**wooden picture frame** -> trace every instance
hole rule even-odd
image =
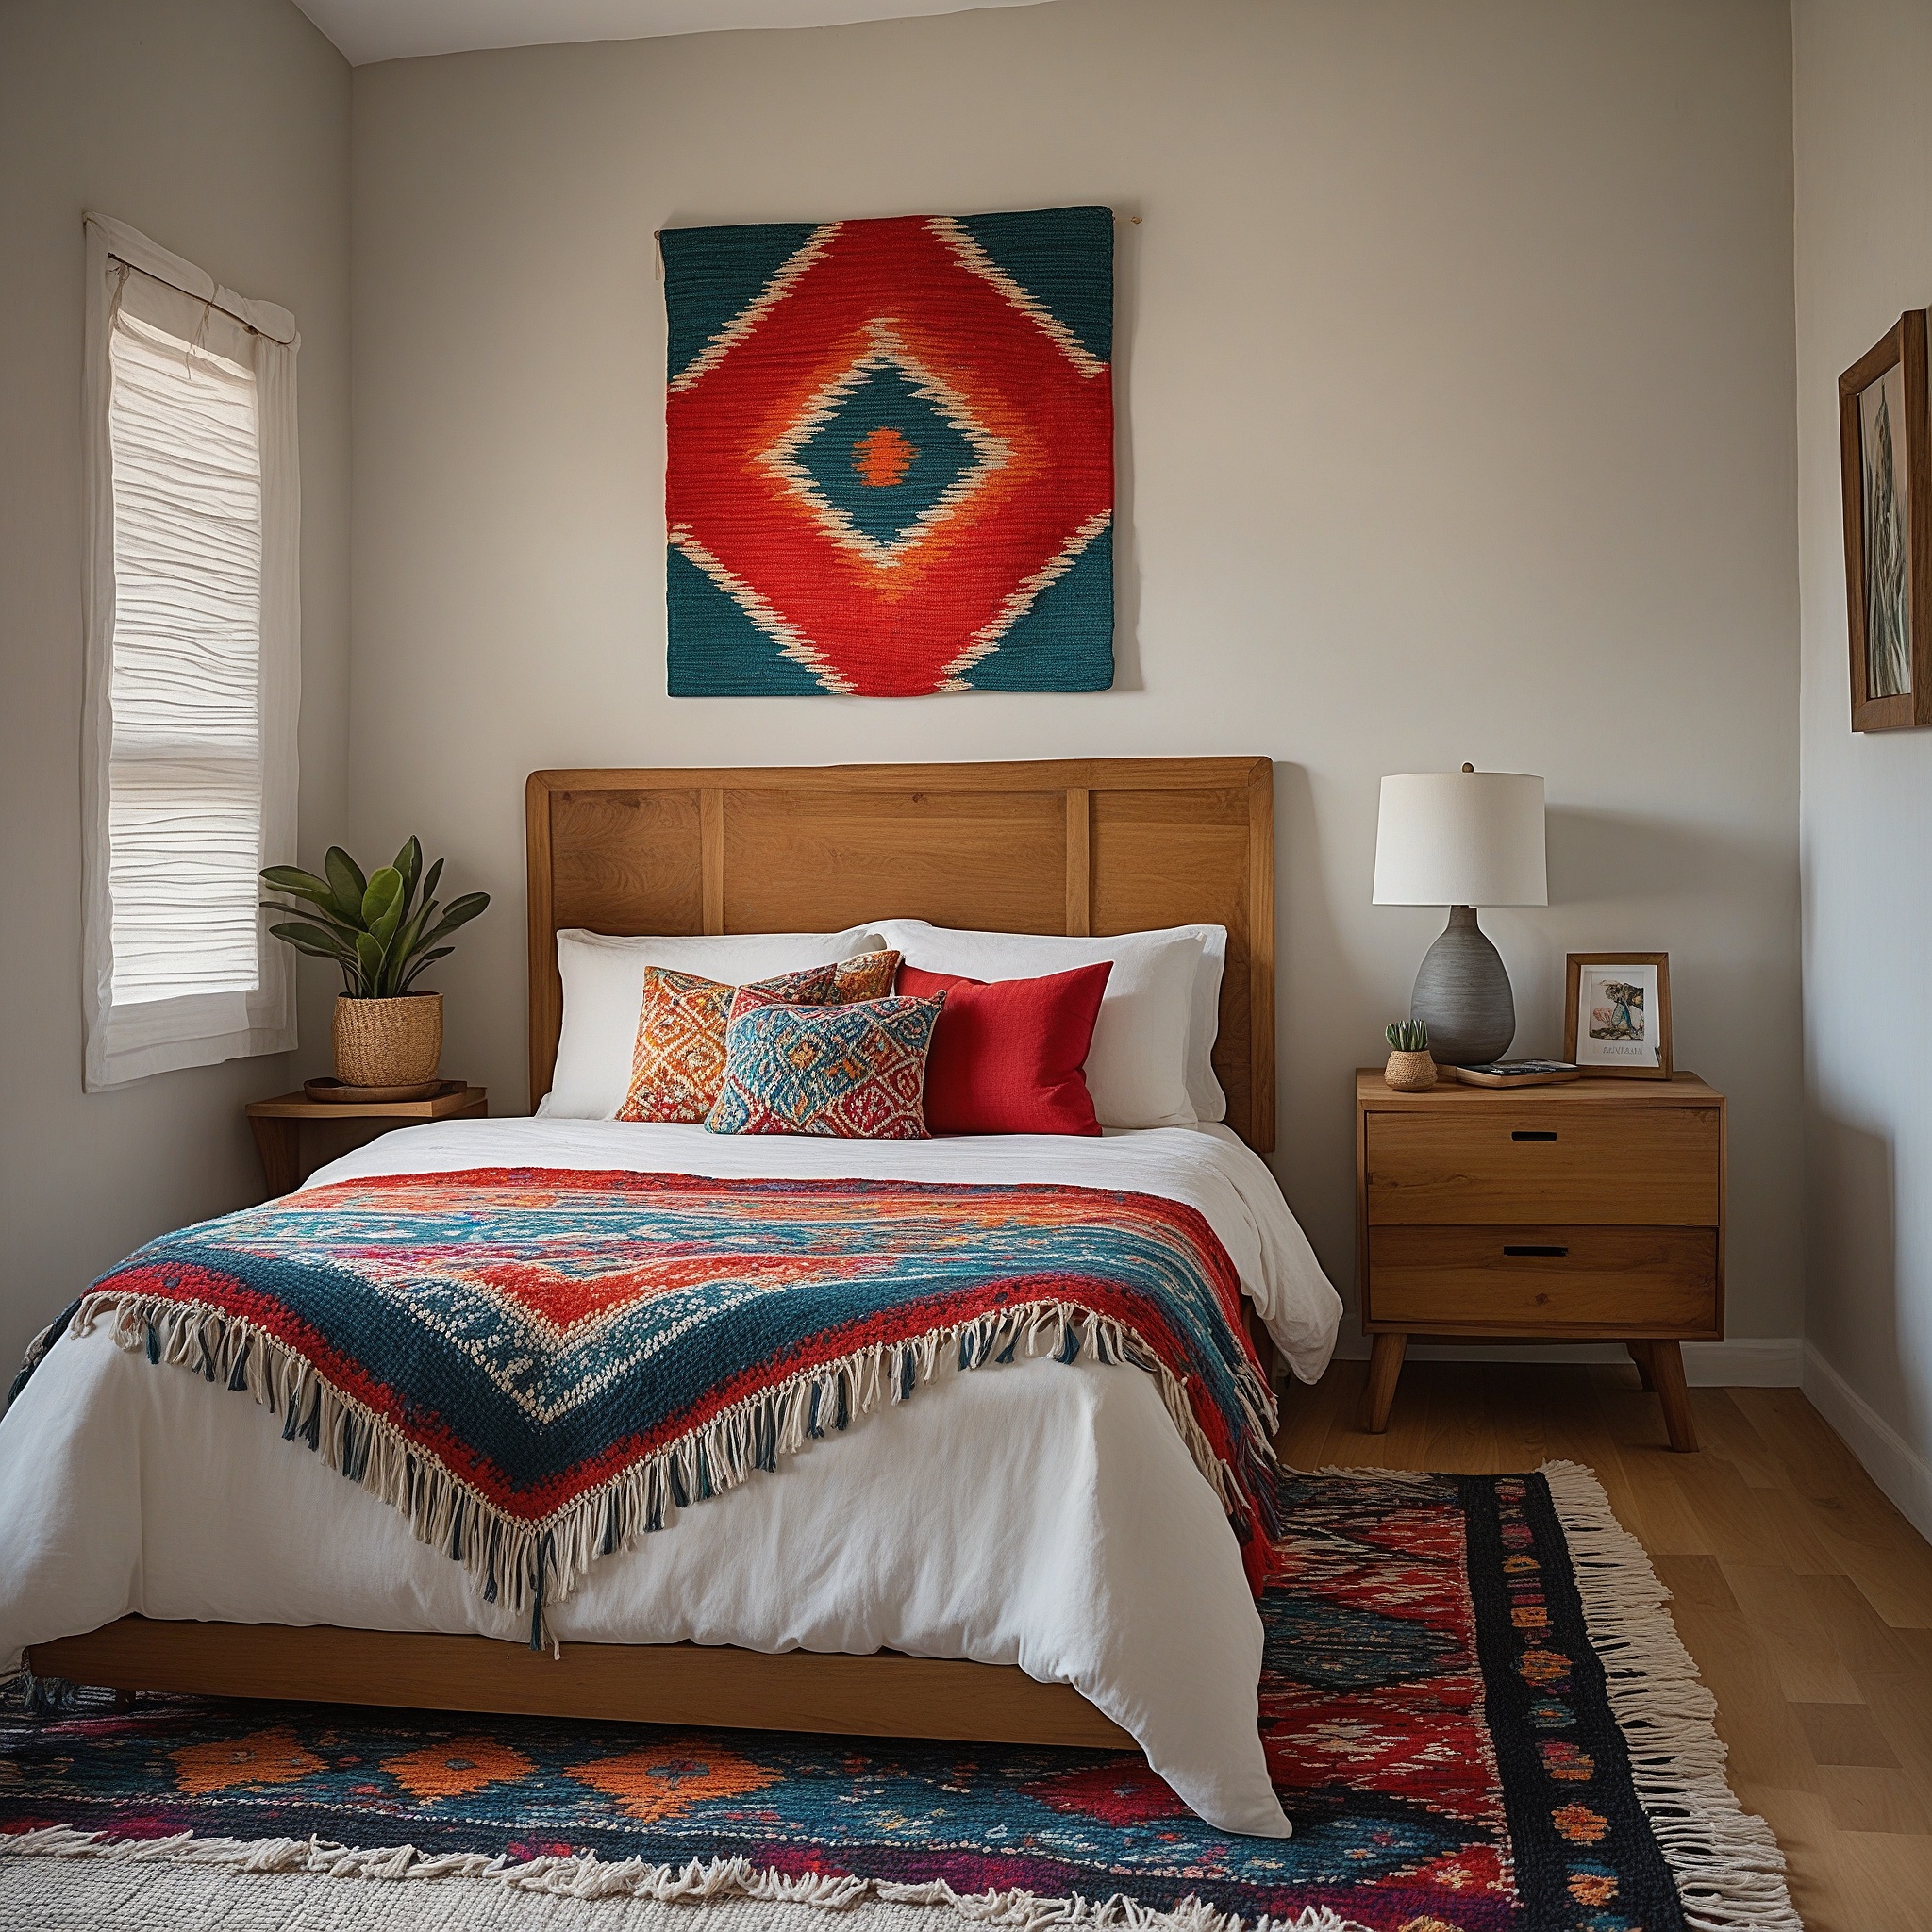
[[[1584,1075],[1667,1080],[1673,1075],[1673,1046],[1668,953],[1589,952],[1567,955],[1563,1058],[1580,1066]],[[1636,985],[1644,995],[1638,1017],[1647,1045],[1655,1054],[1655,1064],[1635,1060],[1619,1063],[1615,1057],[1624,1041],[1606,1034],[1603,1058],[1591,1059],[1591,1039],[1581,1024],[1586,974],[1601,974],[1607,969],[1631,969],[1640,978],[1620,985]]]
[[[1907,310],[1886,336],[1839,378],[1841,479],[1847,577],[1851,726],[1857,732],[1932,726],[1932,413],[1928,413],[1927,318],[1924,310]]]

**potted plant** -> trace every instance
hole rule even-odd
[[[263,883],[275,891],[308,902],[307,907],[263,900],[264,909],[298,917],[269,927],[272,934],[309,956],[333,960],[342,971],[344,985],[335,1006],[332,1032],[335,1074],[344,1085],[361,1088],[420,1086],[435,1080],[441,1045],[441,994],[413,991],[418,975],[454,948],[438,942],[486,909],[490,894],[474,892],[456,899],[432,924],[438,903],[434,896],[444,862],[439,858],[423,876],[421,843],[413,835],[391,864],[366,875],[341,847],[328,848],[325,879],[295,867],[276,866],[261,871]]]
[[[1384,1070],[1387,1086],[1398,1091],[1422,1091],[1433,1087],[1437,1078],[1437,1069],[1430,1051],[1426,1023],[1417,1019],[1389,1024],[1384,1031],[1391,1051]]]

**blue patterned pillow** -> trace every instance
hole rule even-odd
[[[887,998],[836,1006],[766,1005],[735,1014],[726,1030],[723,1088],[705,1124],[718,1133],[784,1133],[846,1138],[908,1139],[927,1137],[922,1107],[931,1034],[944,1004],[943,995],[928,998]]]

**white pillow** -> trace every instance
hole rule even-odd
[[[888,920],[875,924],[885,944],[898,949],[911,967],[991,981],[1045,975],[1108,959],[1113,963],[1084,1070],[1100,1124],[1120,1129],[1182,1124],[1224,1119],[1227,1104],[1211,1064],[1226,945],[1225,927],[1205,924],[1108,937],[1074,937],[953,930],[914,920]]]
[[[558,959],[563,985],[562,1028],[551,1089],[536,1108],[538,1116],[578,1119],[614,1119],[628,1091],[646,968],[654,965],[738,985],[839,960],[880,945],[874,929],[862,926],[829,934],[765,934],[623,938],[574,928],[557,932]]]

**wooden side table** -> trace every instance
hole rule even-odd
[[[301,1091],[248,1105],[245,1109],[271,1197],[293,1191],[313,1168],[303,1164],[301,1135],[304,1123],[378,1121],[385,1130],[434,1120],[485,1116],[487,1112],[487,1089],[448,1081],[443,1091],[421,1100],[372,1103],[316,1102]]]
[[[1385,1429],[1409,1336],[1623,1341],[1661,1403],[1673,1449],[1696,1448],[1679,1343],[1724,1337],[1726,1101],[1693,1074],[1658,1081],[1598,1078],[1514,1091],[1469,1086],[1446,1077],[1425,1093],[1395,1093],[1374,1068],[1357,1076],[1357,1284],[1364,1329],[1374,1340],[1360,1426],[1374,1433]]]

